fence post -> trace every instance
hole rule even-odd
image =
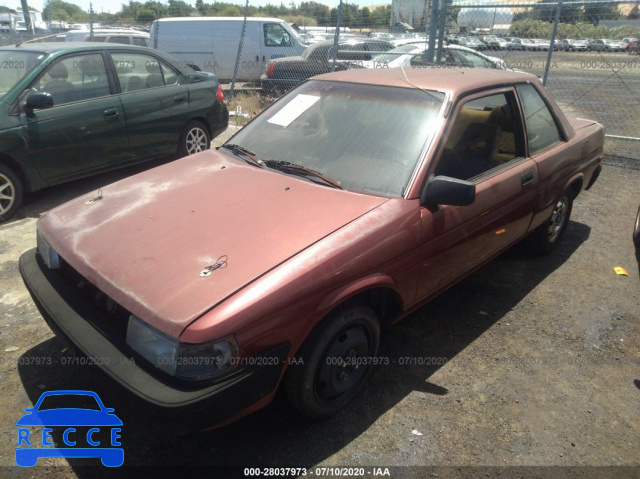
[[[430,26],[428,43],[427,58],[427,62],[433,62],[435,50],[436,41],[437,25],[438,0],[432,0],[430,19]]]
[[[444,41],[444,34],[446,26],[447,16],[447,12],[449,4],[449,0],[440,0],[441,5],[440,8],[439,26],[438,39],[438,44],[436,54],[436,62],[439,63],[441,59],[442,53],[442,49]]]
[[[237,74],[239,68],[243,45],[246,28],[247,16],[248,16],[249,0],[247,0],[245,5],[244,18],[241,30],[241,36],[238,48],[231,85],[230,91],[229,102],[233,99],[234,95],[235,85]]]
[[[93,10],[92,3],[90,3],[89,8],[89,41],[93,41],[94,36],[93,19]]]
[[[557,5],[554,23],[553,29],[548,52],[546,65],[545,66],[542,83],[546,87],[547,80],[552,57],[553,51],[553,45],[555,44],[555,40],[557,32],[562,6],[562,0],[559,0]]]
[[[338,13],[336,27],[334,34],[334,41],[332,59],[332,67],[331,71],[334,72],[336,67],[336,61],[338,46],[339,35],[341,22],[342,8],[343,4],[341,0],[338,7]]]

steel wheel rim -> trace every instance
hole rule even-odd
[[[548,229],[548,240],[551,244],[557,240],[566,221],[568,210],[568,202],[566,197],[562,197],[555,206],[551,217],[550,222]]]
[[[207,136],[205,132],[200,128],[193,128],[187,133],[186,140],[186,147],[188,154],[192,154],[206,150],[207,142]]]
[[[345,400],[355,393],[365,377],[368,367],[368,361],[373,355],[371,340],[363,325],[351,324],[339,332],[332,340],[322,357],[322,361],[318,367],[314,381],[314,390],[317,400],[322,403],[331,404]]]
[[[16,192],[15,187],[8,177],[0,173],[0,215],[4,214],[10,210],[14,203],[16,198]]]

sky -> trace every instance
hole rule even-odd
[[[92,3],[95,12],[103,12],[115,13],[121,9],[122,1],[94,0],[64,0],[70,3],[77,5],[85,11],[89,11],[89,4]],[[375,5],[375,4],[386,3],[382,0],[366,1],[367,0],[344,0],[342,1],[362,6]],[[257,6],[263,6],[268,4],[279,5],[280,0],[250,0],[250,5]],[[19,8],[21,4],[20,0],[6,1],[0,0],[0,4],[14,9]],[[44,0],[27,0],[29,6],[38,10],[42,11]],[[332,8],[339,4],[339,0],[314,0],[320,3],[322,3]],[[227,3],[232,3],[244,6],[246,3],[242,0],[223,0]],[[195,0],[185,0],[187,4],[195,5]],[[289,5],[291,0],[282,0],[285,5]],[[205,3],[213,3],[214,0],[205,0]],[[295,0],[296,4],[300,4],[302,0]],[[136,0],[142,3],[146,0]]]

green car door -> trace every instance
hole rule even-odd
[[[32,92],[26,98],[26,104],[33,93],[49,93],[53,99],[53,105],[40,109],[21,108],[20,123],[29,153],[29,162],[37,168],[44,180],[50,183],[56,183],[74,176],[84,176],[91,170],[98,170],[127,159],[128,146],[122,106],[118,95],[113,95],[113,80],[110,84],[103,53],[84,52],[60,57],[46,67],[30,86]]]
[[[122,92],[121,98],[131,155],[139,156],[157,156],[163,154],[170,155],[176,153],[179,135],[188,118],[189,106],[189,90],[182,76],[165,62],[153,55],[127,51],[112,51],[111,55],[114,65],[117,78]]]

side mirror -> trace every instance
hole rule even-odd
[[[445,176],[434,176],[428,183],[424,189],[421,196],[421,204],[426,206],[441,205],[464,206],[472,204],[475,200],[475,184],[467,181]]]
[[[28,112],[32,112],[37,109],[45,109],[50,108],[54,106],[54,100],[50,93],[42,92],[35,92],[28,95],[26,99],[25,106],[25,110]]]

